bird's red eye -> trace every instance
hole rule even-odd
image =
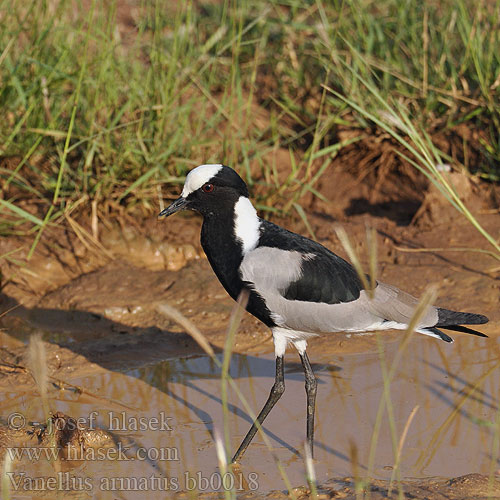
[[[202,186],[202,190],[206,193],[210,193],[214,191],[214,185],[210,183],[207,183]]]

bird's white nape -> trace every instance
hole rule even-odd
[[[208,182],[222,169],[223,165],[221,164],[205,164],[197,167],[189,172],[186,178],[183,190],[181,196],[185,198],[190,194],[195,191]]]
[[[240,196],[234,207],[234,228],[235,236],[242,245],[243,255],[257,247],[260,236],[260,221],[256,211],[249,199],[244,196]]]

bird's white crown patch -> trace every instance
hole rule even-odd
[[[205,164],[197,167],[190,171],[186,177],[184,187],[181,196],[185,198],[190,194],[198,189],[204,184],[208,182],[221,170],[222,166],[221,164]]]

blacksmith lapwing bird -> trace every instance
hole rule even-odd
[[[167,217],[182,209],[193,209],[202,215],[201,244],[216,275],[230,296],[236,300],[244,289],[248,294],[246,309],[271,329],[275,346],[276,368],[275,381],[268,399],[257,418],[260,425],[285,391],[284,374],[284,355],[288,344],[292,343],[298,352],[304,369],[307,401],[307,441],[312,457],[313,447],[315,402],[317,390],[317,382],[306,351],[307,341],[311,336],[332,332],[362,332],[393,329],[406,330],[418,303],[417,299],[393,286],[377,282],[372,298],[365,289],[355,269],[346,261],[318,243],[258,217],[257,213],[250,200],[247,185],[232,168],[219,164],[209,164],[196,167],[188,173],[181,196],[158,215]],[[415,328],[417,332],[449,342],[454,341],[439,328],[487,337],[485,335],[462,325],[485,324],[489,319],[484,315],[452,311],[437,307],[429,307]],[[258,429],[254,422],[233,458],[234,463],[242,456]]]

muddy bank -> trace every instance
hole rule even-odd
[[[374,481],[369,487],[357,489],[352,478],[333,479],[317,488],[317,500],[333,499],[356,500],[369,494],[372,500],[397,499],[401,490],[405,498],[417,500],[425,500],[431,498],[437,500],[483,500],[500,497],[500,481],[477,474],[470,474],[448,480],[444,479],[437,479],[418,481],[405,481],[397,485],[384,481]],[[313,498],[309,489],[303,487],[295,488],[292,492],[298,500]],[[260,498],[288,499],[291,496],[280,492],[273,492]],[[237,498],[259,498],[259,496],[254,497],[246,495],[242,495]]]
[[[305,487],[298,487],[293,489],[290,494],[280,491],[274,491],[264,495],[245,493],[237,495],[238,500],[269,499],[286,499],[307,500],[313,498],[320,500],[336,499],[351,500],[357,500],[369,494],[372,500],[397,499],[401,490],[405,498],[417,500],[426,500],[431,498],[437,500],[483,500],[500,497],[500,482],[495,479],[491,480],[487,477],[477,474],[471,474],[448,480],[443,479],[418,481],[404,481],[398,487],[385,481],[375,481],[367,488],[357,490],[352,478],[333,479],[322,485],[319,485],[316,491],[316,496],[311,495],[311,491]],[[207,499],[223,499],[224,495],[202,494],[198,498]],[[188,493],[180,493],[175,497],[180,499],[189,497]]]

